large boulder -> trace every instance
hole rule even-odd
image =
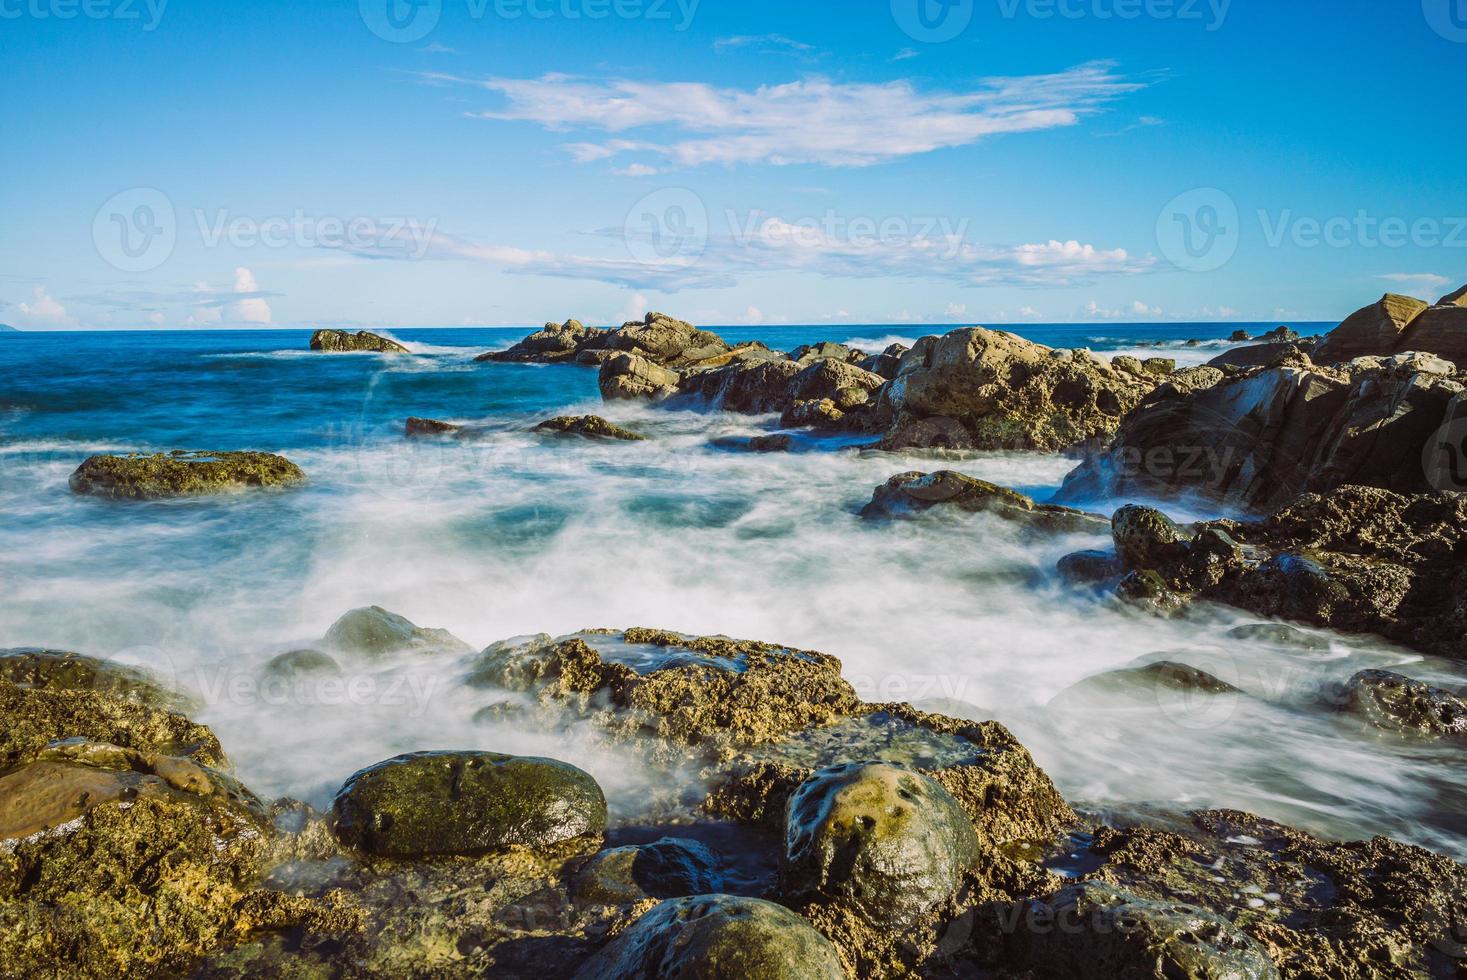
[[[932,908],[959,892],[966,874],[976,867],[980,851],[978,836],[960,804],[940,783],[918,772],[885,763],[851,763],[820,770],[804,782],[790,798],[786,808],[784,847],[779,870],[785,895],[804,901],[831,901],[850,906],[871,923],[896,929],[915,924]]]
[[[398,342],[367,331],[360,331],[354,334],[343,331],[325,329],[314,332],[308,344],[313,351],[334,353],[349,352],[398,353],[409,353],[408,348]]]
[[[896,475],[875,490],[872,499],[860,513],[865,518],[895,517],[921,512],[934,507],[949,507],[972,513],[991,513],[1008,520],[1050,531],[1079,533],[1104,531],[1107,525],[1103,518],[1065,507],[1038,504],[1031,498],[1012,490],[952,471],[940,471],[931,474],[913,471]]]
[[[1467,305],[1453,305],[1434,307],[1421,313],[1404,332],[1398,350],[1428,353],[1451,362],[1460,369],[1467,370]]]
[[[794,377],[789,384],[788,398],[792,402],[829,399],[843,412],[866,403],[874,392],[887,382],[882,376],[841,360],[824,358],[815,361]]]
[[[1386,294],[1381,300],[1354,313],[1328,334],[1314,352],[1313,359],[1322,364],[1338,363],[1369,355],[1383,356],[1394,353],[1399,349],[1404,332],[1428,307],[1426,303],[1413,298],[1395,294]]]
[[[846,975],[834,946],[804,919],[777,904],[757,899],[715,894],[668,900],[654,907],[592,958],[575,975],[575,980],[790,980],[845,980]]]
[[[660,366],[644,356],[623,352],[615,355],[602,362],[598,378],[598,386],[604,400],[659,400],[676,394],[680,376],[677,372]]]
[[[1014,335],[976,327],[954,331],[942,337],[924,337],[903,357],[898,377],[883,389],[876,410],[898,432],[911,420],[938,418],[957,420],[970,435],[972,448],[1056,451],[1111,435],[1124,415],[1155,387],[1158,378],[1119,371],[1084,351],[1056,351]],[[884,448],[908,448],[901,440],[887,439]]]
[[[280,456],[261,452],[175,452],[150,455],[138,454],[93,456],[82,463],[70,478],[70,489],[76,493],[122,500],[139,500],[223,493],[253,488],[286,487],[304,482],[306,477],[297,465]]]
[[[1057,500],[1068,502],[1107,496],[1195,494],[1265,512],[1304,492],[1324,492],[1345,484],[1367,484],[1406,492],[1430,489],[1422,458],[1464,386],[1461,378],[1443,376],[1451,367],[1435,357],[1400,356],[1388,359],[1364,358],[1340,369],[1296,367],[1265,368],[1228,377],[1211,367],[1168,382],[1123,421],[1110,448],[1090,455],[1066,480]]]
[[[715,370],[697,372],[684,377],[679,389],[715,410],[752,414],[781,413],[791,406],[790,386],[803,369],[798,363],[782,357],[743,359]]]
[[[517,847],[541,850],[582,838],[599,838],[607,824],[607,802],[595,779],[578,768],[553,760],[468,751],[464,752],[421,752],[395,757],[355,773],[339,790],[333,804],[335,834],[347,845],[374,854],[397,857],[439,854],[474,854]]]

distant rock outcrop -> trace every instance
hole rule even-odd
[[[70,477],[70,487],[75,493],[119,499],[153,499],[218,493],[251,488],[282,487],[305,482],[305,475],[296,464],[280,456],[261,452],[175,452],[163,454],[98,455],[87,459]]]
[[[333,353],[352,352],[397,353],[409,353],[408,348],[398,342],[367,331],[360,331],[354,334],[337,330],[319,330],[311,336],[310,349],[314,351]]]

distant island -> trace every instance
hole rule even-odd
[[[0,324],[0,332],[19,332],[18,328],[5,324]]]

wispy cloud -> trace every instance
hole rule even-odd
[[[49,294],[45,286],[39,285],[34,287],[31,302],[20,302],[16,307],[17,322],[27,326],[61,326],[72,325],[74,321],[64,306]]]
[[[910,79],[877,84],[837,82],[818,77],[750,90],[717,87],[704,83],[590,79],[553,73],[532,79],[493,78],[477,80],[436,73],[417,73],[424,82],[473,85],[503,97],[502,107],[469,114],[485,120],[531,122],[555,132],[602,132],[615,138],[568,143],[574,160],[585,163],[638,153],[679,168],[713,164],[817,164],[835,167],[862,167],[977,142],[992,136],[1071,126],[1145,84],[1118,74],[1110,62],[1094,62],[1054,74],[988,78],[971,91],[922,91]]]
[[[1437,289],[1451,284],[1452,280],[1446,277],[1429,273],[1394,273],[1382,275],[1378,277],[1383,280],[1425,289]]]
[[[751,49],[767,53],[779,53],[811,56],[819,52],[813,45],[793,39],[781,34],[764,34],[762,35],[743,35],[720,38],[714,41],[713,46],[716,51],[735,49]]]
[[[913,59],[918,57],[919,53],[917,49],[911,47],[907,47],[900,50],[891,60],[894,62],[898,62]]]

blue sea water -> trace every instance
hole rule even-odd
[[[353,770],[405,750],[471,747],[555,755],[585,766],[604,783],[622,820],[676,791],[666,773],[646,771],[590,737],[549,737],[473,721],[486,695],[464,687],[456,659],[408,657],[349,670],[342,686],[270,687],[259,670],[272,655],[312,643],[345,610],[375,603],[480,646],[515,635],[637,625],[765,640],[837,655],[860,694],[872,700],[908,700],[1010,725],[1070,797],[1098,808],[1236,806],[1342,837],[1383,833],[1467,854],[1462,761],[1451,753],[1363,737],[1314,705],[1320,686],[1365,666],[1394,665],[1423,677],[1446,677],[1451,668],[1372,641],[1331,636],[1327,651],[1283,651],[1224,636],[1247,616],[1218,608],[1183,622],[1141,618],[1056,583],[1053,563],[1066,552],[1104,542],[1083,536],[1036,542],[987,517],[941,515],[876,527],[854,517],[877,484],[924,461],[850,450],[850,439],[814,440],[803,453],[754,456],[718,450],[713,439],[776,427],[775,420],[600,402],[592,368],[475,363],[474,355],[514,343],[526,329],[394,330],[412,356],[311,354],[304,330],[4,334],[0,349],[0,646],[55,646],[150,666],[203,696],[197,718],[215,727],[245,782],[264,795],[292,795],[320,805]],[[72,469],[94,452],[177,449],[280,451],[308,472],[305,488],[225,498],[126,504],[73,496],[66,485]],[[1274,324],[1079,325],[1010,328],[1044,344],[1206,361],[1236,328],[1260,334]],[[1057,695],[1089,675],[1162,655],[1208,669],[1253,695],[1166,703]],[[1074,461],[1044,454],[977,454],[945,465],[1044,497],[1053,492]],[[887,326],[720,328],[728,340],[760,339],[779,349],[830,339],[875,349],[922,335],[919,327]],[[550,415],[595,411],[650,436],[646,443],[608,445],[534,436],[529,427]],[[479,424],[486,435],[475,442],[405,440],[402,423],[411,414]]]

